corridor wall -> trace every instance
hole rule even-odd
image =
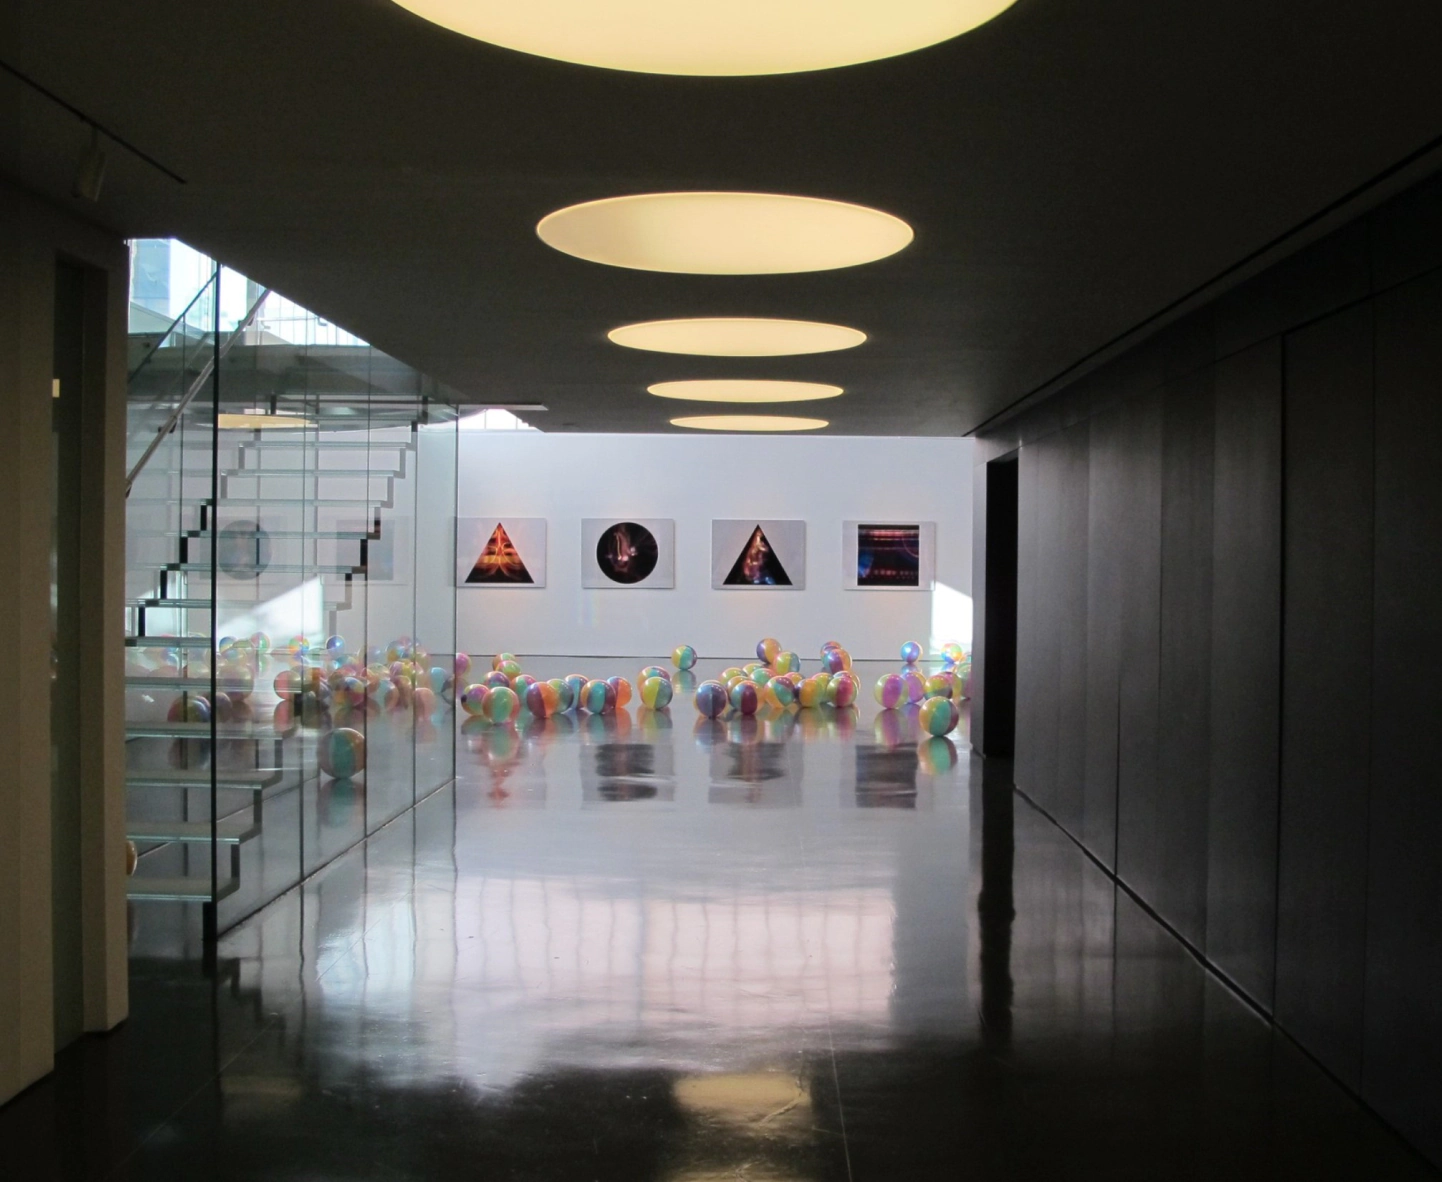
[[[1265,1013],[1435,1161],[1442,1162],[1442,848],[1442,626],[1437,608],[1442,568],[1442,180],[1432,178],[1297,254],[978,439],[976,488],[988,462],[1020,450],[1016,783]],[[975,579],[984,580],[986,505],[975,505]],[[977,709],[985,711],[986,653],[977,652]]]
[[[85,699],[75,703],[79,741],[77,911],[64,925],[78,924],[79,986],[85,1030],[108,1030],[127,1015],[124,877],[122,636],[126,289],[128,258],[124,242],[0,182],[0,465],[15,493],[5,503],[5,560],[0,565],[0,599],[5,605],[5,675],[0,681],[0,937],[0,1103],[49,1071],[56,1046],[53,999],[57,974],[52,943],[51,710],[51,540],[53,328],[57,261],[62,258],[86,267],[86,314],[97,322],[105,345],[85,361],[80,451],[84,480],[78,494],[83,509],[79,541],[88,562],[79,605],[84,631],[78,642],[84,665]]]

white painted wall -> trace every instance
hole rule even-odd
[[[744,657],[768,634],[811,659],[825,640],[836,638],[859,659],[893,659],[906,639],[934,646],[951,639],[971,643],[971,439],[547,434],[461,430],[456,506],[429,505],[423,489],[418,515],[539,516],[549,520],[547,587],[457,589],[457,638],[461,649],[479,655],[506,649],[522,655],[659,656],[686,642],[708,657]],[[807,521],[806,590],[716,591],[710,587],[710,534],[712,518],[752,517]],[[675,590],[581,589],[581,519],[606,515],[675,519],[677,563]],[[846,590],[842,585],[842,522],[847,519],[937,522],[937,591]]]

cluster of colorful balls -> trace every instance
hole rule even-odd
[[[826,642],[821,653],[823,671],[810,677],[803,677],[799,653],[783,649],[777,639],[766,637],[756,645],[757,662],[726,668],[718,678],[705,680],[696,688],[694,702],[698,713],[707,718],[717,718],[728,711],[744,717],[768,711],[775,713],[791,708],[812,709],[827,705],[843,710],[855,704],[860,687],[859,681],[851,672],[851,656],[836,642]]]
[[[593,678],[577,673],[544,681],[523,672],[516,655],[502,652],[493,658],[491,671],[462,691],[458,700],[465,714],[496,724],[508,723],[524,709],[534,718],[542,719],[572,711],[604,716],[627,706],[636,694],[646,709],[655,711],[666,710],[674,696],[671,674],[659,665],[643,668],[634,684],[626,677]],[[696,660],[695,650],[683,644],[674,651],[672,661],[682,672],[692,667]]]

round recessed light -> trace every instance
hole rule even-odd
[[[856,347],[867,339],[865,333],[844,326],[804,321],[740,317],[736,318],[705,318],[656,321],[627,325],[612,330],[607,336],[612,342],[625,347],[667,353],[712,356],[779,356],[819,353]]]
[[[679,192],[642,194],[604,199],[563,208],[545,217],[537,226],[538,237],[555,249],[589,261],[640,270],[697,274],[774,274],[818,271],[854,266],[882,259],[903,249],[913,240],[911,226],[893,215],[859,205],[811,197],[745,192]]]
[[[428,20],[465,35],[511,49],[573,63],[646,73],[725,76],[775,74],[825,69],[895,56],[948,40],[981,25],[1012,5],[1012,0],[676,0],[422,0],[397,0],[401,5]]]
[[[811,418],[770,415],[756,415],[736,414],[681,417],[670,420],[673,426],[692,429],[728,432],[778,432],[815,430],[828,426],[828,420]]]
[[[842,387],[819,383],[798,381],[739,379],[710,379],[659,382],[648,387],[650,393],[660,397],[695,401],[741,403],[768,403],[818,400],[836,397],[843,393]]]

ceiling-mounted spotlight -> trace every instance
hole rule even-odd
[[[829,425],[827,420],[813,418],[755,414],[756,415],[736,414],[730,415],[690,416],[670,419],[671,425],[683,428],[724,432],[784,432],[817,430]]]
[[[723,76],[762,75],[820,70],[891,57],[943,42],[972,30],[1011,6],[1011,0],[638,0],[396,0],[404,8],[453,31],[503,47],[563,61],[620,70],[661,74]]]
[[[98,202],[103,184],[106,166],[106,156],[100,144],[98,131],[92,124],[90,143],[82,154],[75,173],[72,186],[74,196],[91,202]]]
[[[750,357],[812,354],[853,348],[865,342],[866,334],[856,329],[818,322],[742,317],[717,317],[654,321],[625,325],[609,331],[608,338],[614,343],[628,348],[676,354]]]
[[[702,379],[659,382],[648,386],[648,392],[659,397],[684,400],[732,403],[770,403],[820,400],[838,397],[844,392],[842,387],[822,383],[786,380],[744,379]]]

